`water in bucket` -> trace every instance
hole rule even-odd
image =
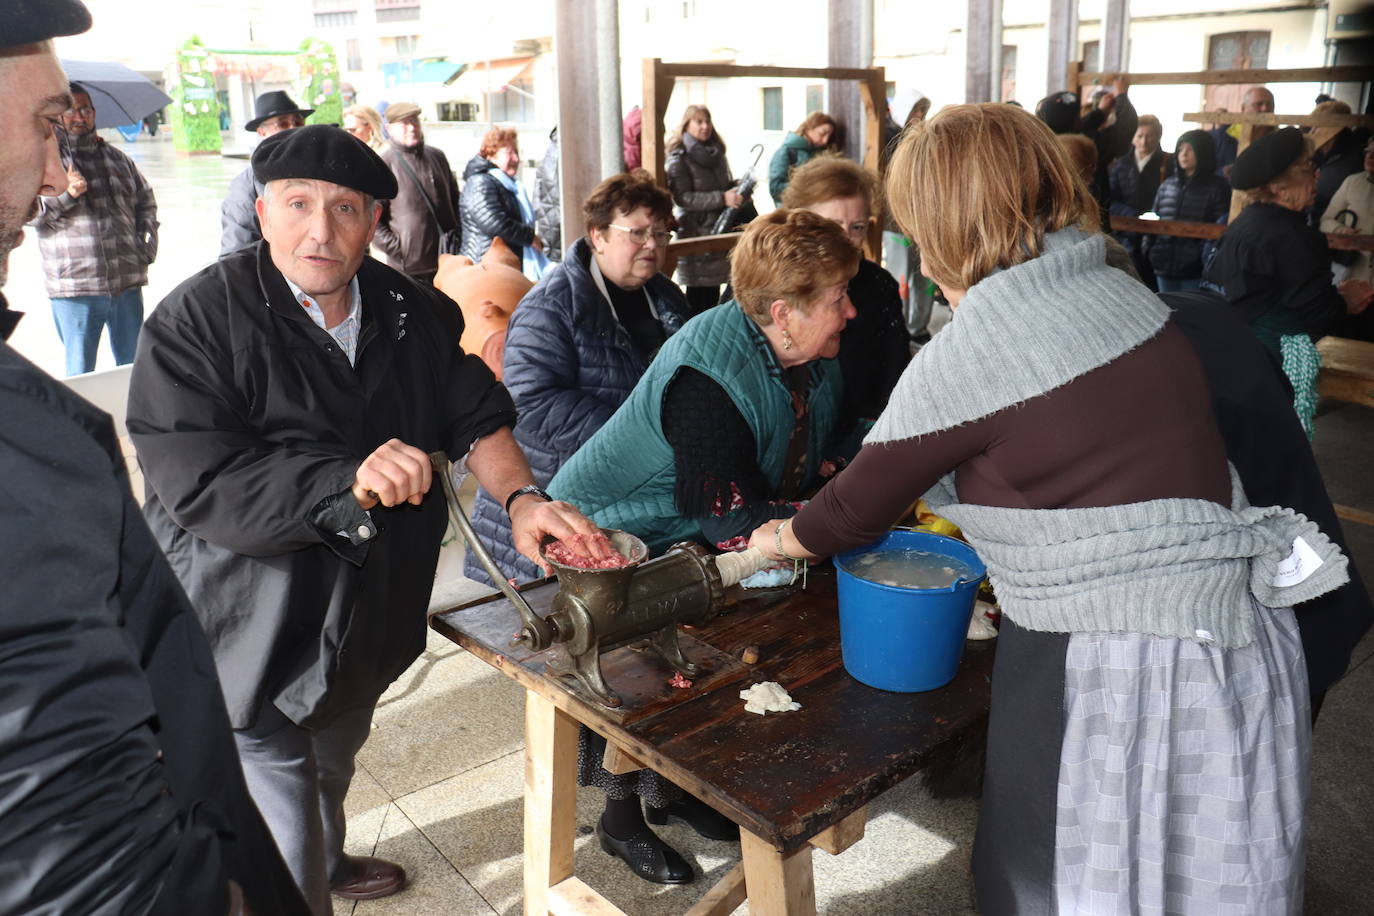
[[[872,546],[835,557],[843,660],[847,671],[858,680],[873,687],[896,692],[917,692],[941,687],[955,677],[978,589],[986,570],[973,548],[955,539],[920,531],[894,531]]]

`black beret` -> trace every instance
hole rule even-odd
[[[261,183],[290,178],[322,180],[357,190],[379,200],[395,198],[398,188],[396,178],[386,163],[365,143],[335,125],[309,125],[303,127],[282,131],[265,138],[254,152],[251,160],[254,177]]]
[[[79,34],[89,29],[92,21],[90,13],[80,0],[5,0],[0,5],[0,48],[24,45],[44,41],[55,37]]]
[[[1297,127],[1285,127],[1267,135],[1254,142],[1241,152],[1232,167],[1230,182],[1235,190],[1250,190],[1265,184],[1281,174],[1303,155],[1305,147],[1304,136]]]
[[[1036,115],[1051,128],[1056,135],[1075,132],[1080,118],[1080,98],[1075,92],[1063,91],[1040,100],[1036,107]]]

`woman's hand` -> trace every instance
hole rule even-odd
[[[736,190],[726,190],[723,193],[725,203],[727,207],[736,208],[742,205],[743,199],[741,195]]]
[[[775,519],[766,522],[761,525],[751,534],[748,546],[758,549],[765,556],[774,561],[781,562],[787,559],[779,554],[776,548],[777,537],[775,532],[787,519]]]

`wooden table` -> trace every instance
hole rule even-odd
[[[1316,345],[1321,355],[1322,364],[1318,379],[1318,386],[1321,396],[1374,408],[1374,343],[1329,336],[1319,340]]]
[[[513,606],[499,595],[432,616],[433,628],[526,687],[525,914],[606,914],[622,912],[572,875],[578,722],[608,738],[608,767],[623,772],[646,764],[741,825],[742,860],[688,912],[694,916],[729,913],[748,897],[751,914],[811,914],[816,911],[810,852],[813,845],[836,855],[864,835],[865,805],[985,724],[995,641],[968,643],[957,679],[940,690],[916,694],[887,693],[861,684],[844,672],[840,654],[833,570],[827,566],[811,570],[808,588],[751,593],[731,589],[727,612],[703,628],[680,633],[685,655],[705,669],[688,690],[667,687],[671,673],[656,658],[626,646],[601,656],[606,680],[626,701],[620,711],[605,708],[546,671],[556,646],[540,654],[509,646],[520,620]],[[739,690],[767,680],[779,682],[803,706],[799,711],[761,716],[744,711]],[[537,582],[523,590],[536,612],[546,614],[557,585]],[[738,657],[746,646],[758,646],[758,664],[746,665]]]

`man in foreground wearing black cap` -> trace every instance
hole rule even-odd
[[[145,511],[211,638],[250,789],[317,916],[329,914],[329,893],[361,900],[393,893],[405,883],[401,867],[379,859],[344,856],[344,798],[379,695],[419,655],[425,644],[427,606],[447,513],[442,487],[431,487],[429,453],[441,449],[465,464],[511,515],[514,545],[535,560],[542,536],[594,535],[596,528],[569,504],[546,501],[511,433],[516,414],[510,397],[479,358],[460,351],[461,312],[445,295],[365,256],[383,200],[396,195],[396,178],[370,147],[336,127],[316,125],[269,136],[253,155],[264,241],[202,270],[164,299],[145,325],[131,381],[128,424],[149,484]]]
[[[254,244],[262,238],[258,217],[255,211],[255,202],[262,192],[262,184],[254,180],[252,167],[248,166],[231,181],[221,208],[222,235],[220,258]],[[284,90],[260,94],[255,101],[255,116],[245,124],[245,130],[256,134],[264,139],[282,131],[301,127],[314,110],[300,108]]]
[[[246,789],[208,645],[189,603],[138,512],[111,419],[0,342],[0,441],[6,497],[0,504],[0,750],[0,914],[239,914],[301,914],[307,911]],[[0,5],[0,271],[3,286],[8,253],[22,238],[22,225],[37,210],[36,196],[60,194],[68,185],[58,148],[62,114],[71,104],[68,85],[48,39],[89,29],[91,16],[78,0],[10,0]],[[0,334],[9,334],[19,317],[0,296]]]

